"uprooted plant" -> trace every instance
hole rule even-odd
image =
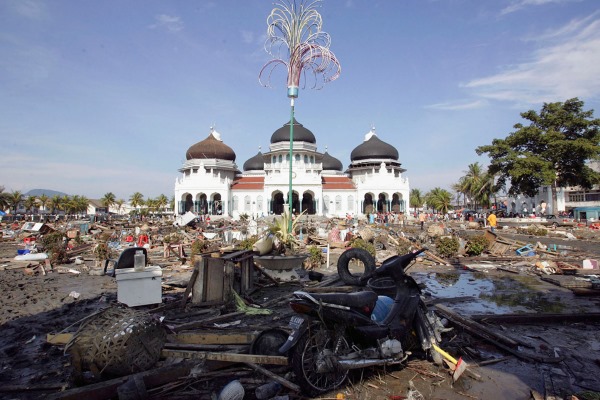
[[[294,219],[287,209],[279,216],[274,218],[273,222],[268,226],[268,232],[274,236],[274,246],[280,254],[292,253],[299,247],[300,243],[295,236],[298,224],[305,211],[304,211]],[[290,225],[291,220],[291,231],[288,229]]]

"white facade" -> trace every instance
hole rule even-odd
[[[318,153],[316,142],[311,132],[299,125],[300,135],[294,138],[291,164],[289,154],[289,140],[282,140],[281,132],[274,133],[267,153],[259,153],[244,164],[245,172],[240,172],[232,159],[228,145],[215,143],[215,139],[220,141],[220,135],[212,130],[208,138],[191,147],[175,184],[175,215],[190,211],[201,214],[230,216],[236,218],[243,215],[258,217],[282,213],[287,207],[291,167],[292,175],[293,209],[295,213],[305,212],[310,215],[344,217],[348,214],[359,216],[377,212],[408,212],[409,181],[402,174],[405,170],[401,168],[398,159],[385,154],[380,158],[375,153],[371,159],[352,160],[349,169],[343,173],[342,163],[326,153]],[[210,158],[195,158],[212,156],[211,150],[230,159]],[[372,129],[365,137],[366,151],[370,144],[366,142],[376,135]],[[389,145],[377,139],[378,144]]]

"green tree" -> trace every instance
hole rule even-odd
[[[467,203],[468,185],[467,187],[466,177],[462,176],[457,183],[451,185],[451,189],[455,191],[457,194],[457,201],[459,205],[460,203],[460,198],[462,194],[463,200],[463,205],[465,208]]]
[[[419,208],[423,206],[424,202],[423,194],[422,193],[419,189],[415,188],[411,190],[409,196],[409,205],[414,208],[414,212],[416,213],[417,208]]]
[[[19,205],[23,200],[23,196],[21,192],[19,191],[14,191],[9,195],[8,199],[10,207],[12,207],[14,211],[14,214],[16,214]]]
[[[40,208],[44,210],[45,212],[47,205],[48,207],[48,201],[49,199],[47,195],[43,194],[39,196],[40,206]]]
[[[530,122],[526,125],[518,123],[514,126],[515,130],[504,139],[494,139],[491,145],[480,146],[476,150],[477,154],[486,154],[492,159],[488,169],[489,173],[498,176],[497,186],[505,188],[510,181],[509,195],[523,194],[534,197],[541,186],[551,186],[553,207],[557,205],[557,187],[580,186],[587,189],[600,182],[600,174],[586,165],[589,160],[600,158],[600,120],[593,118],[593,110],[583,111],[584,103],[575,97],[564,102],[544,103],[539,114],[532,110],[521,113],[521,117]]]
[[[158,209],[162,212],[164,211],[165,207],[169,204],[169,200],[167,196],[163,194],[162,194],[158,196],[156,200]]]
[[[144,203],[144,196],[139,192],[135,192],[135,193],[131,195],[130,200],[129,198],[132,207],[137,208],[138,206],[142,206]]]
[[[428,205],[432,207],[443,214],[447,214],[448,211],[451,206],[452,194],[448,191],[442,188],[436,187],[426,194],[425,199]]]
[[[51,211],[51,213],[55,215],[56,211],[62,209],[62,200],[61,196],[55,195],[49,200],[49,204]]]
[[[101,204],[108,209],[106,210],[108,211],[111,206],[115,204],[116,199],[115,195],[111,192],[107,192],[101,200]]]
[[[119,199],[115,201],[115,205],[117,206],[117,210],[119,214],[122,209],[125,202],[125,200],[123,199]]]
[[[9,200],[9,196],[10,196],[8,193],[4,192],[5,188],[4,186],[0,186],[0,211],[2,211],[8,209],[10,204]]]
[[[24,204],[26,211],[30,211],[33,215],[34,209],[37,204],[36,200],[37,200],[36,196],[29,196],[25,199]]]

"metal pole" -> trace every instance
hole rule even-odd
[[[292,173],[293,151],[293,136],[294,114],[294,97],[290,97],[291,105],[290,128],[289,163],[289,183],[288,202],[289,214],[288,233],[291,233],[292,229],[292,220],[293,212],[292,204],[293,200],[292,185],[292,180],[293,176]]]

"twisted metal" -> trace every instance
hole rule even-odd
[[[325,83],[332,81],[338,78],[341,72],[341,66],[335,55],[330,49],[331,39],[328,33],[322,31],[322,18],[316,9],[321,0],[316,0],[306,3],[302,0],[298,6],[295,0],[280,0],[275,3],[275,7],[267,18],[268,27],[267,32],[268,37],[265,43],[265,50],[274,58],[262,67],[259,76],[259,82],[266,87],[270,87],[271,78],[274,71],[278,66],[283,65],[287,70],[288,97],[297,97],[301,79],[303,79],[303,89],[307,85],[307,72],[311,73],[313,78],[312,88],[321,89]]]

